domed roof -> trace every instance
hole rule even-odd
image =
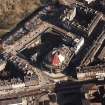
[[[52,56],[52,62],[51,62],[53,66],[60,66],[61,65],[65,58],[62,54],[59,53],[61,52],[54,52],[56,53],[52,54],[53,58]]]

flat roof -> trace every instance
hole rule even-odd
[[[104,47],[101,52],[98,56],[99,59],[101,60],[105,59],[105,47]]]

